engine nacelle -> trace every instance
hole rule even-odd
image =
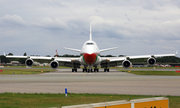
[[[28,58],[25,62],[26,65],[31,67],[33,65],[34,61],[32,59]]]
[[[51,68],[55,69],[58,68],[59,64],[57,61],[52,61],[50,64]]]
[[[156,59],[152,57],[147,60],[148,64],[153,65],[156,63]]]
[[[122,63],[123,67],[125,68],[129,68],[131,66],[131,62],[128,60],[124,60]]]

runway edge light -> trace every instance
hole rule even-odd
[[[65,97],[67,97],[67,88],[65,88]]]

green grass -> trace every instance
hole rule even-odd
[[[37,94],[38,93],[33,94],[29,94],[23,93],[25,94],[15,93],[1,93],[0,96],[0,107],[3,108],[33,108],[56,107],[60,108],[61,106],[65,106],[82,104],[86,104],[102,102],[114,101],[121,100],[126,100],[128,101],[132,99],[148,98],[155,97],[160,97],[158,96],[153,96],[135,95],[117,95],[99,94],[77,94],[69,93],[67,98],[64,94],[41,94],[43,93]],[[180,96],[167,96],[168,99],[169,97],[169,104],[170,108],[179,108],[180,106]]]
[[[139,70],[120,70],[118,71],[132,73],[138,75],[167,75],[180,76],[180,73],[176,73],[175,71],[145,71],[141,70],[143,71]]]
[[[5,66],[5,68],[26,68],[26,66]],[[33,66],[30,68],[52,68],[49,66]],[[69,68],[71,67],[60,66],[57,68]]]
[[[37,74],[42,73],[56,71],[52,69],[0,69],[1,70],[3,71],[1,73],[0,71],[0,75],[5,75],[18,74]]]
[[[180,67],[131,67],[127,69],[155,69],[153,68],[158,69],[180,69]],[[110,67],[113,69],[125,69],[122,67]]]

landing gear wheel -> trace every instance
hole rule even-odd
[[[96,68],[95,67],[94,72],[99,72],[99,70],[100,69]]]
[[[108,70],[105,68],[104,71],[105,72]]]
[[[91,68],[91,73],[93,73],[92,69]]]
[[[72,72],[77,72],[77,69],[72,69]]]
[[[85,66],[85,69],[84,67],[82,71],[84,72],[88,72],[87,68]]]
[[[109,68],[108,67],[107,72],[109,72]]]

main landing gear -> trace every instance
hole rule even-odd
[[[99,72],[99,70],[96,66],[94,69],[94,72]]]
[[[99,69],[98,68],[94,68],[94,70],[92,69],[83,68],[82,71],[85,72],[89,72],[87,73],[92,72],[90,73],[95,72],[99,72]]]
[[[87,72],[88,71],[86,67],[82,69],[83,72]]]
[[[77,72],[77,68],[80,68],[80,64],[76,63],[77,62],[72,62],[72,72]]]
[[[104,68],[104,72],[109,72],[109,68]]]
[[[92,69],[83,68],[83,72],[87,72],[90,73],[88,72],[93,72]]]
[[[108,63],[109,62],[105,62],[104,64],[103,62],[104,72],[109,72]]]
[[[91,72],[92,73],[93,72],[92,69],[88,69],[88,73]]]
[[[98,68],[94,68],[94,70],[92,69],[83,68],[82,71],[85,72],[91,73],[90,72],[92,73],[93,72],[99,72],[99,69]],[[104,68],[104,72],[109,72],[109,68]],[[77,68],[73,68],[72,71],[73,72],[77,72]]]
[[[72,72],[77,72],[77,68],[73,69],[72,68]]]

